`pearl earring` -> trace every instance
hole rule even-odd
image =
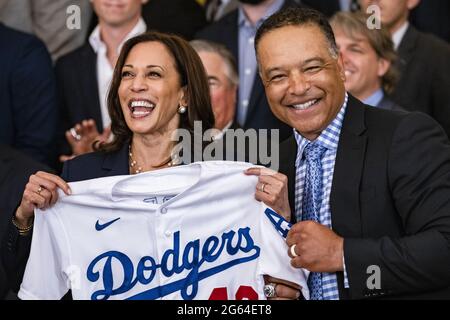
[[[187,107],[186,106],[182,106],[180,105],[178,109],[178,113],[180,114],[184,114],[187,110]]]

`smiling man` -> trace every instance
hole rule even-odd
[[[368,29],[366,23],[367,17],[361,13],[339,12],[333,16],[330,21],[335,37],[338,49],[342,57],[346,77],[345,86],[348,91],[357,98],[366,104],[386,109],[399,110],[404,110],[387,96],[392,93],[397,79],[397,71],[393,64],[397,56],[394,50],[392,41],[389,33],[385,28],[379,29]]]
[[[271,110],[279,119],[294,128],[294,135],[280,146],[280,172],[288,176],[288,187],[290,207],[296,221],[287,237],[292,265],[311,270],[308,283],[312,299],[353,299],[383,297],[396,298],[448,298],[450,294],[450,245],[450,144],[444,132],[435,121],[423,114],[396,112],[367,106],[346,92],[344,66],[339,55],[332,30],[325,17],[315,10],[291,8],[276,13],[265,21],[256,33],[255,44],[260,72]],[[280,296],[282,291],[279,284],[276,291]],[[374,277],[379,280],[373,283],[369,280]]]

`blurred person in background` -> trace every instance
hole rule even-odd
[[[277,119],[271,112],[266,98],[264,94],[264,87],[258,75],[255,51],[253,45],[254,38],[257,29],[268,16],[285,7],[298,5],[295,1],[287,0],[240,0],[239,7],[199,32],[196,36],[197,39],[203,39],[223,44],[227,49],[231,51],[237,62],[239,74],[239,87],[237,99],[236,120],[239,125],[245,129],[251,128],[256,129],[280,129],[280,141],[282,141],[291,135],[292,131],[288,126]]]
[[[235,61],[231,53],[222,45],[203,40],[194,40],[189,43],[197,52],[205,68],[208,78],[212,109],[214,113],[215,121],[215,128],[221,131],[221,135],[228,129],[235,129],[240,128],[234,119],[236,108],[236,97],[239,80]]]
[[[392,99],[401,106],[410,111],[421,111],[428,114],[438,121],[450,137],[450,92],[447,88],[450,88],[450,45],[444,41],[432,35],[421,32],[408,22],[411,11],[419,4],[420,0],[358,0],[364,13],[371,4],[379,7],[381,14],[381,21],[391,34],[395,49],[398,55],[396,66],[401,74],[392,94]]]
[[[0,119],[0,142],[26,154],[35,161],[51,166],[55,164],[56,152],[56,146],[55,142],[58,114],[55,82],[51,59],[45,45],[35,36],[11,29],[0,23],[0,110],[2,115]]]
[[[339,51],[342,57],[346,79],[345,86],[347,91],[366,104],[386,109],[395,110],[404,110],[394,103],[388,96],[393,90],[397,78],[397,74],[394,65],[396,55],[389,32],[384,29],[368,29],[366,25],[366,16],[358,12],[339,12],[332,17],[330,21]]]
[[[81,47],[59,59],[55,67],[60,111],[61,115],[60,134],[60,160],[64,161],[80,154],[93,151],[92,145],[95,140],[108,141],[110,133],[110,120],[107,108],[106,99],[113,72],[121,47],[125,41],[146,31],[147,27],[141,16],[142,6],[148,0],[122,0],[118,1],[102,0],[92,0],[92,6],[99,19],[98,24],[90,36],[88,41]]]

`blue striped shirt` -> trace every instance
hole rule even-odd
[[[321,161],[323,172],[323,183],[322,198],[319,215],[319,222],[332,230],[332,224],[330,207],[329,203],[336,156],[341,129],[347,105],[348,97],[346,93],[344,103],[334,120],[328,126],[325,130],[323,130],[315,142],[321,145],[327,149]],[[303,152],[305,148],[311,141],[303,137],[294,128],[294,134],[298,148],[295,166],[296,166],[295,195],[295,212],[297,221],[302,221],[302,200],[305,183],[306,167],[306,163],[303,158]],[[322,273],[323,300],[339,300],[339,295],[337,283],[336,273]],[[346,280],[346,287],[348,287],[347,278]]]

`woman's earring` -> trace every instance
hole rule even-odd
[[[178,109],[178,113],[180,114],[184,114],[186,112],[187,108],[188,107],[184,106],[180,105]]]

